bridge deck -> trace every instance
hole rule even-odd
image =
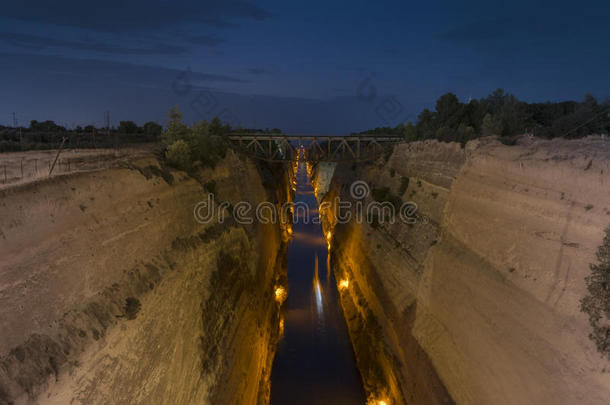
[[[384,136],[378,137],[369,135],[365,136],[356,135],[348,136],[318,135],[285,135],[279,134],[275,135],[263,134],[232,134],[228,136],[230,140],[240,141],[238,140],[247,141],[245,140],[273,141],[279,141],[283,140],[294,141],[312,141],[316,140],[329,141],[346,141],[377,142],[399,142],[403,140],[403,138],[399,136]]]

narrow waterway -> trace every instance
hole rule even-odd
[[[296,209],[293,230],[293,237],[288,250],[288,270],[289,292],[283,315],[284,333],[279,345],[274,362],[271,379],[271,405],[296,404],[316,405],[321,404],[365,404],[365,396],[339,301],[335,280],[327,260],[327,244],[318,220],[318,208],[311,182],[307,174],[306,165],[301,159],[298,166],[295,202],[306,203],[309,209],[307,221]]]

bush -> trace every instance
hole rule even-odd
[[[131,320],[135,319],[141,307],[141,303],[140,303],[139,299],[132,297],[128,297],[126,300],[124,308],[125,313],[125,317],[130,320]]]
[[[599,264],[590,264],[591,274],[585,278],[588,294],[581,301],[581,311],[588,314],[590,324],[593,329],[589,337],[596,345],[599,352],[605,357],[610,360],[610,228],[608,228],[602,243],[597,252],[597,257]]]
[[[184,140],[178,140],[169,145],[166,154],[166,159],[168,164],[178,169],[187,171],[191,169],[192,164],[191,155],[191,150],[189,146]]]

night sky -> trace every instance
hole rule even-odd
[[[104,111],[109,110],[114,126],[121,120],[165,122],[169,107],[179,105],[188,123],[217,115],[234,126],[279,128],[292,133],[346,133],[413,120],[423,107],[433,107],[436,99],[445,92],[454,92],[462,101],[483,97],[500,86],[525,101],[581,100],[587,91],[601,99],[610,96],[610,3],[606,1],[482,1],[470,2],[448,1],[274,1],[136,0],[74,1],[25,0],[6,2],[0,9],[0,75],[1,79],[0,124],[11,125],[14,111],[21,125],[33,120],[51,119],[65,126],[103,124]]]

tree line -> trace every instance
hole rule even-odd
[[[66,138],[66,148],[113,148],[133,144],[158,141],[163,130],[162,126],[154,122],[148,122],[141,126],[132,121],[120,121],[119,126],[110,128],[99,128],[92,125],[80,126],[70,129],[58,124],[51,120],[42,121],[32,120],[28,127],[10,127],[0,126],[0,152],[49,149],[57,148]]]
[[[144,134],[152,136],[150,137],[160,136],[163,128],[157,123],[151,121],[139,126],[133,121],[128,120],[119,122],[119,126],[110,128],[97,128],[92,125],[81,126],[79,125],[72,129],[68,129],[63,126],[57,124],[51,120],[42,121],[32,120],[30,123],[28,130],[34,132],[83,132],[88,133],[109,131],[127,134]]]
[[[437,100],[434,110],[425,109],[419,114],[415,123],[409,122],[393,127],[381,127],[361,132],[361,134],[389,134],[402,136],[409,141],[432,139],[443,141],[455,141],[463,144],[472,139],[483,136],[497,135],[507,140],[513,136],[527,133],[544,138],[564,137],[569,138],[578,138],[593,134],[607,134],[610,130],[610,104],[608,100],[600,103],[590,94],[586,94],[582,102],[571,101],[536,103],[529,103],[519,100],[513,95],[498,88],[486,98],[474,99],[466,103],[460,102],[455,94],[451,93],[444,94]]]

